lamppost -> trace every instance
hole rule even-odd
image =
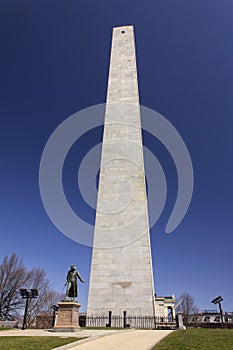
[[[222,313],[221,301],[225,300],[220,296],[217,297],[211,301],[211,303],[218,304],[219,304],[220,315],[221,317],[222,328],[224,328],[223,311]]]
[[[25,310],[24,314],[22,330],[26,329],[25,328],[27,314],[28,308],[28,303],[29,299],[33,298],[37,298],[38,296],[38,290],[36,289],[29,289],[31,290],[24,289],[20,289],[21,298],[26,299]]]

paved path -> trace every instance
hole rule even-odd
[[[150,350],[153,346],[170,333],[173,331],[167,330],[130,330],[126,331],[101,337],[79,344],[70,346],[68,350]]]
[[[136,330],[132,329],[128,330],[81,330],[77,332],[70,333],[54,332],[50,332],[47,330],[25,330],[15,329],[17,330],[0,331],[0,336],[45,336],[68,337],[89,337],[89,339],[86,339],[57,348],[55,349],[63,350],[67,349],[72,350],[149,350],[157,343],[162,339],[172,332],[171,330]]]

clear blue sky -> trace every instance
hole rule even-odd
[[[233,311],[232,249],[233,241],[232,221],[233,173],[232,159],[233,149],[232,131],[233,123],[233,29],[232,25],[233,3],[229,0],[144,0],[103,0],[97,1],[83,0],[2,0],[0,6],[1,53],[0,57],[1,121],[1,222],[0,259],[13,252],[22,257],[27,268],[39,266],[45,269],[54,289],[61,292],[69,265],[74,262],[87,283],[80,286],[80,303],[86,307],[91,258],[91,249],[70,240],[57,230],[48,217],[41,202],[38,177],[40,161],[43,149],[50,135],[61,122],[74,113],[86,107],[105,102],[112,27],[127,24],[135,25],[140,95],[140,102],[162,114],[176,127],[188,147],[193,163],[195,184],[192,202],[185,218],[176,230],[170,235],[165,234],[165,227],[175,200],[177,188],[177,180],[174,166],[163,148],[148,136],[144,134],[144,141],[153,151],[162,164],[168,183],[168,198],[163,214],[151,231],[151,240],[156,294],[164,295],[173,293],[177,296],[186,290],[193,295],[200,309],[214,309],[209,300],[220,294],[224,297],[223,308],[227,311]],[[69,199],[78,213],[90,223],[94,222],[94,211],[85,206],[76,187],[77,164],[93,142],[101,140],[101,129],[80,141],[65,172],[64,181]]]

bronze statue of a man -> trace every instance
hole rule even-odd
[[[67,274],[66,283],[65,285],[67,286],[66,292],[66,296],[65,300],[74,300],[78,295],[78,290],[77,277],[83,283],[85,282],[82,278],[78,271],[76,269],[75,265],[72,264],[70,269]]]

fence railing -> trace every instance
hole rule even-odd
[[[226,322],[222,325],[221,323],[213,322],[208,323],[206,322],[194,322],[190,323],[187,323],[186,326],[188,328],[220,328],[233,329],[233,323],[228,323]]]
[[[125,316],[127,315],[119,316],[115,316],[109,315],[108,317],[104,316],[88,316],[82,315],[79,319],[80,326],[93,327],[104,327],[127,328],[151,329],[162,328],[175,328],[176,324],[175,320],[167,317],[141,316],[142,315],[136,316]]]

